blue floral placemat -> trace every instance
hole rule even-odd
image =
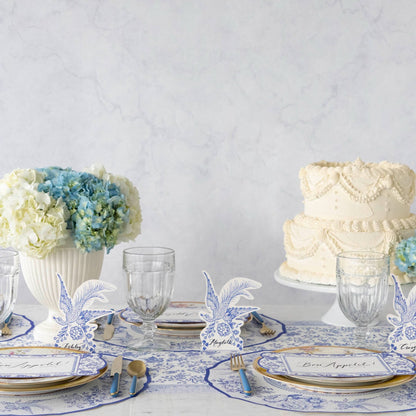
[[[12,317],[11,323],[8,325],[12,333],[11,335],[6,335],[0,336],[0,344],[0,348],[7,345],[1,345],[5,343],[9,343],[13,341],[30,333],[34,327],[34,322],[28,318],[26,316],[14,313]]]
[[[171,350],[156,353],[140,353],[140,359],[146,362],[148,370],[146,379],[142,379],[141,391],[146,390],[145,394],[162,393],[175,395],[178,391],[195,392],[204,392],[211,395],[222,394],[232,399],[237,399],[261,406],[298,412],[330,412],[335,413],[352,412],[374,413],[416,409],[416,399],[413,394],[416,384],[416,380],[391,389],[355,394],[332,394],[303,391],[287,385],[276,387],[269,384],[252,368],[252,362],[261,352],[302,345],[350,345],[353,333],[353,328],[339,328],[318,322],[305,322],[283,323],[276,319],[263,315],[267,325],[277,330],[273,337],[265,337],[260,334],[258,325],[254,322],[249,322],[244,326],[243,333],[246,342],[244,358],[254,393],[250,398],[241,394],[241,385],[238,373],[231,371],[229,365],[229,354],[216,352],[204,353],[200,352],[200,341],[198,337],[192,338],[171,337]],[[117,398],[112,398],[109,393],[112,380],[108,371],[103,377],[83,386],[48,394],[31,396],[2,396],[0,403],[0,414],[9,416],[14,415],[42,415],[71,413],[83,410],[91,409],[129,399],[129,389],[131,378],[124,371],[121,380],[121,395]],[[122,321],[117,317],[114,322],[115,328],[114,337],[108,341],[97,341],[97,352],[103,352],[109,363],[119,354],[123,354],[125,367],[130,359],[137,358],[137,351],[130,350],[125,347],[129,337],[140,335],[140,328],[136,328],[139,332],[131,332],[132,325]],[[383,326],[372,329],[372,340],[381,347],[386,340],[391,327]],[[34,344],[30,330],[26,335],[10,341],[8,346]]]
[[[414,393],[416,386],[416,379],[395,388],[357,393],[340,394],[315,392],[306,390],[301,390],[282,383],[277,386],[272,386],[266,382],[264,378],[254,370],[251,364],[258,356],[260,352],[244,353],[244,359],[247,368],[246,372],[253,391],[253,396],[245,396],[241,390],[241,383],[237,373],[232,378],[228,359],[222,360],[207,369],[205,380],[211,387],[230,398],[241,400],[254,404],[275,409],[298,412],[361,413],[378,413],[411,410],[416,409],[416,400]]]
[[[0,402],[0,415],[11,416],[38,415],[57,415],[97,408],[105,405],[117,403],[132,398],[136,396],[148,388],[151,378],[149,371],[147,372],[145,377],[138,380],[136,395],[131,397],[129,393],[131,378],[125,370],[128,364],[128,360],[124,358],[123,365],[124,370],[123,375],[120,379],[120,394],[116,397],[110,396],[110,390],[113,379],[108,371],[101,377],[93,381],[82,386],[66,390],[37,395],[21,396],[16,396],[2,395]],[[110,364],[114,357],[108,354],[102,355]]]
[[[241,335],[244,341],[244,349],[263,346],[274,342],[286,332],[284,323],[276,319],[263,315],[266,325],[276,331],[274,335],[268,336],[261,335],[259,331],[262,326],[251,320],[242,326]],[[118,316],[114,318],[115,331],[112,340],[104,341],[100,335],[102,330],[98,331],[95,340],[96,342],[118,347],[123,347],[129,344],[135,338],[141,336],[142,332],[141,327],[127,322]],[[160,332],[156,331],[159,336],[169,340],[171,345],[171,351],[187,352],[190,351],[201,351],[201,343],[198,331],[192,336],[186,336],[186,331],[183,332],[184,336],[177,335],[179,331],[175,331],[175,335],[168,335],[168,331]]]

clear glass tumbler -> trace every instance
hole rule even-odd
[[[12,249],[0,249],[0,322],[1,326],[13,310],[17,295],[18,283],[20,268],[19,257],[18,252]]]
[[[133,247],[123,250],[123,270],[127,281],[128,297],[127,302],[131,309],[142,319],[143,323],[141,328],[143,336],[137,342],[131,343],[130,347],[136,349],[148,349],[152,350],[165,349],[169,345],[160,340],[155,340],[155,319],[163,313],[167,308],[170,302],[173,291],[175,271],[175,253],[173,249],[160,247]]]
[[[343,252],[338,254],[336,264],[337,288],[337,296],[340,308],[346,317],[356,326],[355,333],[355,346],[362,347],[369,347],[368,337],[369,333],[368,329],[370,324],[375,321],[386,303],[388,292],[388,283],[390,268],[390,258],[388,254],[365,251],[359,252]]]

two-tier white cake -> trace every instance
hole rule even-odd
[[[284,244],[286,252],[286,260],[280,267],[279,271],[282,276],[305,282],[336,285],[336,254],[343,251],[371,250],[388,253],[392,256],[391,263],[391,271],[403,282],[408,282],[409,278],[398,270],[394,264],[394,248],[397,242],[414,234],[416,227],[416,216],[410,213],[410,207],[415,195],[416,173],[405,165],[387,162],[375,163],[365,163],[358,159],[354,162],[334,163],[324,161],[311,164],[301,169],[299,174],[302,192],[304,197],[304,214],[297,215],[294,219],[286,221],[284,225]]]

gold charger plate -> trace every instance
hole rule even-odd
[[[18,379],[18,378],[13,379],[8,379],[0,378],[0,388],[10,388],[15,387],[13,388],[26,387],[32,387],[48,385],[52,385],[60,383],[64,381],[68,381],[80,377],[78,376],[68,376],[64,377],[46,377]]]
[[[52,385],[27,387],[21,387],[17,388],[15,387],[5,388],[4,386],[0,387],[0,395],[24,395],[37,394],[48,393],[70,388],[75,387],[81,386],[88,383],[93,381],[101,377],[107,370],[107,366],[101,370],[100,369],[100,373],[93,376],[85,376],[75,377],[75,379],[58,383]]]
[[[300,389],[319,392],[340,393],[350,393],[365,392],[373,390],[390,388],[398,386],[408,382],[415,378],[416,374],[408,375],[361,377],[349,377],[342,381],[340,377],[308,377],[277,375],[271,374],[258,363],[261,357],[257,357],[253,362],[253,366],[256,371],[264,377],[265,381],[272,385],[279,387],[279,383],[283,383]],[[323,346],[306,346],[302,347],[293,347],[272,351],[276,354],[289,351],[291,352],[314,353],[327,353],[331,350],[338,353],[371,352],[379,352],[372,350],[367,350],[358,348]]]
[[[331,393],[357,393],[389,388],[396,387],[406,383],[414,379],[416,375],[407,375],[395,376],[389,380],[360,386],[324,386],[292,380],[284,376],[274,376],[274,377],[263,375],[267,383],[279,388],[279,383],[283,383],[299,389],[318,392]]]

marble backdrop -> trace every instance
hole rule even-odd
[[[208,270],[218,287],[231,277],[244,276],[262,281],[264,287],[256,292],[256,303],[278,304],[332,302],[332,296],[287,288],[274,282],[273,274],[284,258],[282,225],[285,219],[303,211],[297,171],[304,165],[318,160],[345,161],[360,157],[366,161],[388,160],[405,163],[415,169],[416,89],[416,5],[415,1],[297,0],[151,0],[82,0],[1,0],[0,9],[0,105],[1,175],[15,168],[55,165],[80,169],[100,161],[112,173],[128,176],[140,190],[143,215],[142,233],[133,243],[120,245],[106,256],[102,278],[120,286],[115,300],[124,301],[124,284],[121,272],[121,250],[130,245],[162,245],[177,249],[176,299],[200,300],[205,292],[201,270]],[[18,302],[33,301],[22,279]]]

